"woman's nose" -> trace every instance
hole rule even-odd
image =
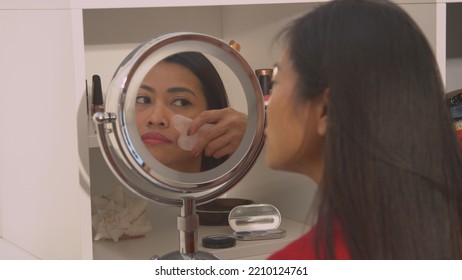
[[[154,126],[158,127],[165,128],[169,127],[169,117],[171,114],[170,110],[164,106],[160,105],[161,106],[155,106],[151,112],[149,116],[148,122],[148,126]]]

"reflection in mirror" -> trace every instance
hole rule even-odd
[[[142,141],[149,153],[165,166],[180,172],[193,173],[210,170],[221,164],[238,148],[247,127],[247,114],[243,113],[231,106],[226,89],[239,92],[229,86],[225,86],[221,77],[225,77],[229,81],[231,77],[225,73],[226,69],[215,63],[200,52],[183,52],[171,55],[154,65],[145,76],[137,93],[135,107],[135,116],[137,128]],[[246,99],[242,94],[241,99]]]

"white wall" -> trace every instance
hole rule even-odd
[[[74,18],[78,21],[78,13],[74,15],[71,11],[55,10],[23,11],[19,10],[0,10],[0,26],[5,27],[2,31],[2,41],[0,54],[2,87],[0,98],[1,109],[0,114],[2,133],[0,148],[0,198],[2,233],[4,238],[41,258],[87,258],[91,256],[91,247],[84,246],[84,241],[88,240],[90,224],[80,219],[88,207],[85,190],[80,185],[79,167],[81,160],[85,160],[85,156],[80,157],[78,140],[76,115],[79,109],[80,96],[75,95],[76,90],[84,86],[76,84],[74,78],[74,47],[75,39],[72,30]]]

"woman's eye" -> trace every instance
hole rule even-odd
[[[151,98],[147,96],[137,96],[136,101],[137,104],[150,104],[151,102]]]
[[[177,99],[172,102],[172,105],[180,107],[182,107],[186,106],[191,105],[191,102],[185,99]]]

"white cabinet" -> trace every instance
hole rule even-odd
[[[182,31],[191,31],[209,34],[227,41],[234,39],[242,46],[241,53],[249,62],[253,68],[272,67],[277,58],[278,48],[272,50],[271,46],[277,31],[293,18],[312,8],[313,4],[299,4],[254,5],[236,6],[167,7],[137,9],[110,9],[86,10],[83,14],[87,80],[94,74],[98,74],[102,77],[103,87],[106,87],[118,64],[135,46],[155,36],[169,32]],[[285,239],[266,242],[238,242],[238,246],[228,250],[220,250],[215,253],[220,257],[232,258],[247,257],[260,257],[274,251],[302,233],[307,228],[300,222],[305,219],[315,188],[312,182],[305,178],[280,172],[271,172],[265,167],[260,159],[250,173],[235,187],[226,196],[250,198],[257,202],[272,203],[280,209],[291,234]],[[110,258],[109,251],[122,258],[146,258],[147,253],[163,254],[178,249],[175,220],[179,209],[174,209],[168,219],[164,219],[167,208],[152,204],[149,211],[154,228],[144,241],[136,240],[124,241],[123,245],[109,242],[94,242],[94,258]],[[90,148],[91,189],[93,194],[109,193],[117,182],[110,174],[102,159],[98,148]],[[200,227],[199,237],[209,234],[229,232],[229,228]],[[166,234],[172,237],[167,240],[161,238]],[[130,250],[126,249],[128,243],[133,244]],[[305,206],[293,207],[294,203]],[[131,22],[129,29],[126,22]],[[135,254],[127,253],[134,250]]]
[[[0,95],[1,103],[5,105],[0,111],[2,135],[1,140],[0,179],[1,235],[6,239],[40,258],[91,258],[90,206],[88,183],[81,174],[82,166],[88,165],[88,148],[86,148],[85,124],[79,123],[77,118],[86,112],[82,110],[81,104],[84,91],[84,59],[80,12],[75,10],[17,10],[1,9],[0,14],[0,29],[2,40],[0,49],[2,90]]]
[[[147,253],[139,254],[137,248],[152,248],[152,253],[160,254],[177,249],[175,239],[176,227],[169,218],[162,223],[162,217],[173,217],[176,210],[150,204],[154,232],[146,238],[117,244],[92,242],[90,195],[110,192],[117,182],[108,171],[97,148],[88,136],[93,130],[88,125],[85,80],[91,81],[92,74],[100,74],[105,88],[119,63],[134,46],[154,36],[173,31],[192,31],[210,34],[226,41],[234,39],[242,45],[241,53],[253,68],[271,67],[276,60],[280,45],[272,46],[274,36],[286,23],[322,2],[298,1],[228,0],[189,1],[123,0],[96,1],[92,0],[8,0],[0,2],[0,79],[2,86],[0,102],[4,107],[0,111],[2,135],[0,144],[0,236],[40,258],[51,259],[133,258],[145,258]],[[265,256],[306,229],[304,223],[315,188],[309,179],[287,173],[270,171],[260,158],[251,171],[227,196],[248,197],[260,202],[272,203],[280,209],[285,219],[283,225],[292,230],[288,239],[265,243],[250,243],[232,250],[216,252],[224,258],[248,258]],[[448,26],[448,43],[460,46],[460,38],[456,26],[460,26],[461,4],[430,1],[412,1],[400,1],[405,9],[415,18],[429,39],[436,53],[443,73],[446,73],[446,26]],[[449,74],[461,76],[462,65],[452,62],[453,54],[448,45],[448,85],[461,79],[449,78]],[[214,229],[200,228],[200,234],[213,233]],[[167,241],[163,237],[167,231],[173,237]],[[175,244],[170,248],[160,247],[162,243]],[[462,57],[456,50],[456,60]],[[255,255],[249,254],[250,246]]]

